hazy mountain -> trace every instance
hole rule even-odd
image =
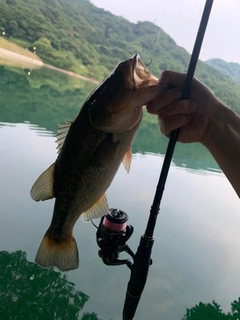
[[[207,60],[206,63],[217,70],[228,76],[238,83],[240,84],[240,64],[232,62],[227,62],[221,59],[209,59],[211,60]]]

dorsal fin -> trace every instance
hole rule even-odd
[[[57,141],[56,139],[57,145],[58,153],[60,152],[64,143],[64,142],[69,130],[72,123],[71,121],[67,121],[66,123],[60,124],[57,130],[57,137],[56,135]]]
[[[81,217],[83,221],[88,221],[94,218],[99,218],[107,214],[109,208],[108,205],[106,195],[104,194],[95,204],[86,211],[82,213]]]
[[[130,147],[125,154],[123,158],[122,162],[127,172],[128,173],[129,173],[131,164],[132,156],[132,151],[131,147]]]
[[[50,199],[54,197],[54,187],[53,189],[54,181],[55,161],[53,164],[40,175],[33,185],[31,189],[30,194],[33,200],[37,201]]]

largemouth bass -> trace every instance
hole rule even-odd
[[[56,266],[62,271],[76,269],[79,264],[79,259],[77,245],[72,233],[74,226],[80,215],[86,220],[101,217],[107,213],[108,206],[105,194],[122,161],[128,173],[131,162],[131,147],[142,118],[143,106],[157,96],[160,91],[158,79],[149,72],[137,54],[129,59],[118,64],[108,77],[97,87],[87,99],[80,110],[74,121],[59,126],[57,140],[59,153],[55,162],[45,171],[39,177],[33,185],[30,193],[32,198],[37,201],[56,198],[52,220],[38,250],[35,261],[43,267]]]

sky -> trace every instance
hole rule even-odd
[[[179,46],[184,47],[190,54],[192,51],[205,3],[205,0],[91,0],[91,3],[98,7],[109,11],[115,15],[124,17],[131,22],[136,23],[139,21],[149,21],[161,27],[166,33],[172,37]],[[212,9],[204,39],[200,55],[200,59],[204,61],[213,58],[219,58],[229,62],[235,62],[240,63],[240,0],[214,0]],[[161,34],[159,40],[161,42]]]

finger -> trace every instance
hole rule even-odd
[[[190,115],[175,115],[175,116],[168,118],[167,118],[163,120],[162,118],[158,118],[158,120],[160,127],[161,132],[169,138],[172,131],[182,127],[189,123],[192,119],[192,116]]]
[[[182,88],[185,80],[186,78],[186,74],[184,73],[180,73],[172,71],[166,70],[164,71],[163,71],[160,77],[159,82],[162,85],[166,85],[174,87]]]
[[[168,89],[160,93],[154,100],[150,101],[147,105],[147,111],[152,114],[157,114],[160,109],[170,104],[175,101],[179,100],[181,96],[181,90],[178,88],[174,88],[172,89]]]
[[[158,115],[159,117],[164,119],[170,117],[180,114],[187,115],[187,114],[191,114],[197,111],[197,104],[195,101],[191,100],[179,100],[177,101],[172,103],[162,108],[158,111]]]

